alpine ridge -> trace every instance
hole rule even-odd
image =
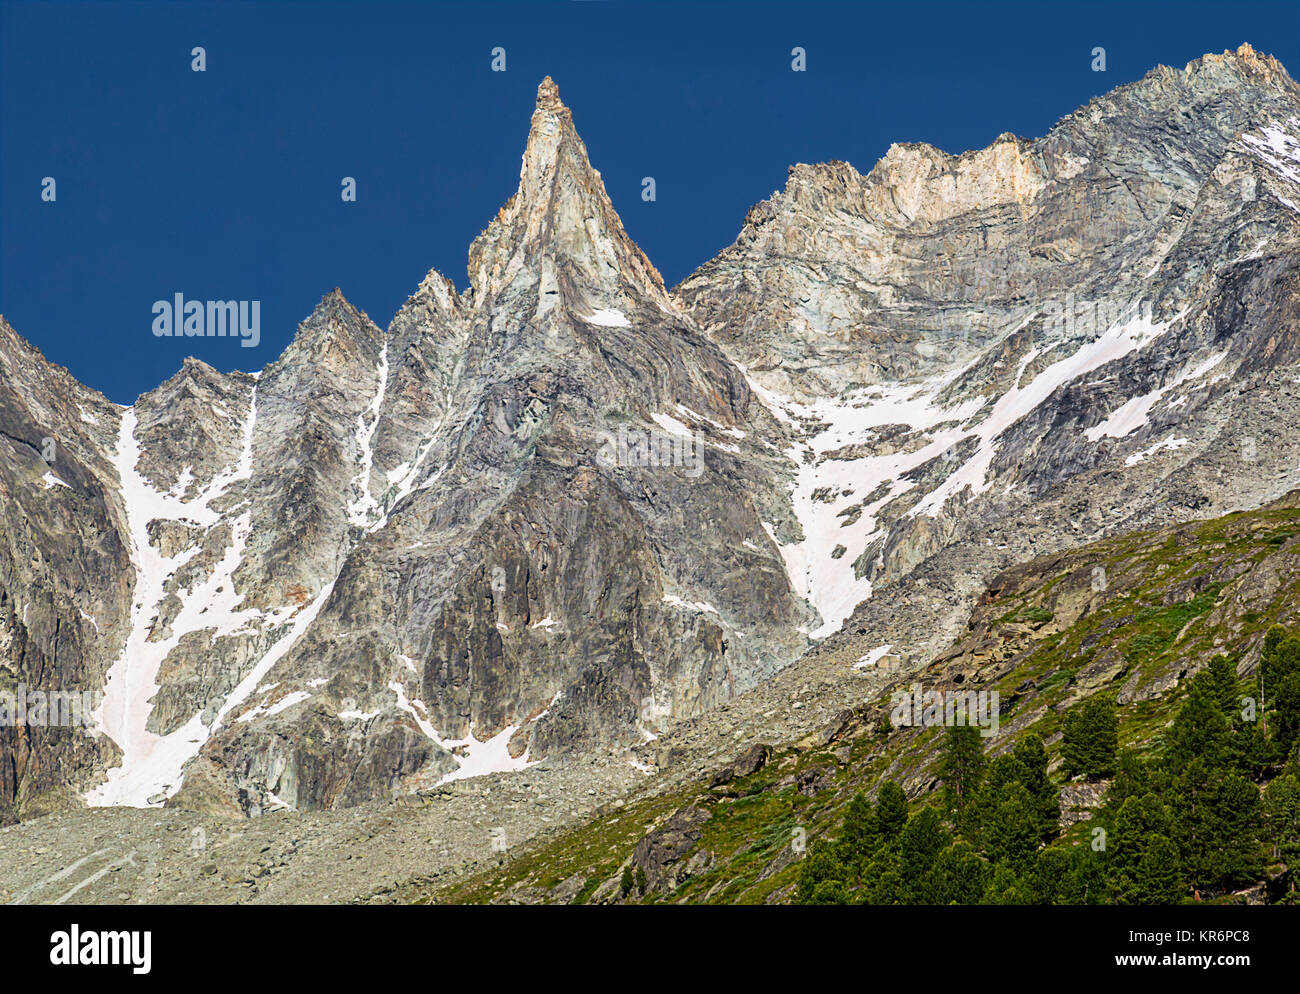
[[[1300,89],[1278,62],[1246,46],[1147,76],[1090,102],[1034,141],[1003,134],[987,148],[954,156],[925,144],[894,145],[865,176],[846,162],[791,166],[786,187],[750,210],[734,243],[672,290],[626,232],[553,81],[539,85],[516,191],[469,248],[467,290],[431,271],[384,329],[334,290],[321,300],[282,355],[258,373],[221,372],[196,360],[124,409],[55,368],[0,318],[0,683],[100,691],[90,735],[32,726],[0,727],[0,821],[18,821],[77,805],[167,807],[234,815],[344,808],[485,774],[587,758],[647,772],[669,763],[654,744],[669,726],[700,719],[809,656],[868,668],[889,652],[923,664],[961,629],[988,576],[1013,564],[1121,533],[1267,504],[1299,482]]]

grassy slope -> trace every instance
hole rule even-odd
[[[947,653],[920,672],[899,674],[898,687],[998,689],[1001,699],[1001,733],[985,748],[996,755],[1027,730],[1042,735],[1054,760],[1065,708],[1095,692],[1120,695],[1120,744],[1145,749],[1155,746],[1183,699],[1183,677],[1198,670],[1217,651],[1239,661],[1239,675],[1249,681],[1263,635],[1274,622],[1294,625],[1300,612],[1300,491],[1265,509],[1144,533],[1130,534],[1012,568],[996,578],[972,615],[968,631]],[[578,829],[515,854],[500,867],[443,889],[412,884],[401,896],[412,901],[463,902],[609,899],[611,887],[642,837],[683,805],[699,805],[712,814],[689,853],[708,852],[709,861],[673,890],[630,899],[648,902],[758,903],[789,900],[800,864],[790,842],[801,829],[808,840],[836,832],[843,804],[860,788],[872,793],[891,776],[916,800],[934,792],[939,729],[891,729],[887,691],[879,698],[856,707],[849,729],[831,743],[779,746],[765,769],[711,790],[707,779],[661,796],[644,796]],[[795,778],[816,779],[819,790],[800,792]],[[567,880],[562,897],[547,893]]]

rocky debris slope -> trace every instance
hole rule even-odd
[[[1268,509],[1123,536],[1016,565],[993,578],[956,638],[931,661],[888,652],[862,663],[846,633],[832,638],[771,679],[706,714],[679,722],[630,757],[618,751],[440,786],[394,801],[373,801],[344,810],[300,813],[278,810],[252,821],[170,808],[164,812],[120,809],[61,812],[0,831],[0,901],[33,901],[106,902],[390,902],[465,900],[560,903],[620,900],[621,869],[640,856],[650,893],[669,900],[785,900],[798,868],[792,830],[802,826],[806,842],[836,823],[841,804],[857,789],[874,790],[885,777],[895,777],[917,796],[935,787],[935,742],[915,729],[881,734],[892,691],[919,682],[928,688],[1000,689],[1007,710],[993,751],[1027,730],[1052,740],[1063,713],[1097,691],[1121,696],[1126,742],[1138,743],[1158,732],[1177,704],[1179,688],[1216,651],[1231,653],[1243,675],[1253,672],[1260,638],[1273,622],[1298,626],[1300,490]],[[1078,783],[1062,792],[1062,823],[1072,824],[1097,806],[1097,787]],[[896,588],[879,596],[901,615],[910,609]],[[69,865],[73,874],[48,879]]]
[[[1270,627],[1300,625],[1300,489],[1264,509],[1125,535],[1016,565],[991,580],[960,634],[938,657],[919,667],[883,656],[854,691],[851,664],[841,662],[840,711],[799,738],[768,737],[760,721],[730,747],[656,777],[585,825],[513,850],[507,863],[458,880],[414,880],[375,899],[424,902],[577,903],[665,902],[784,903],[791,900],[803,853],[814,839],[836,834],[845,803],[859,790],[872,795],[890,778],[915,799],[924,800],[941,786],[939,764],[943,729],[896,723],[894,692],[997,692],[997,725],[983,747],[990,758],[1005,752],[1027,733],[1044,739],[1052,771],[1058,768],[1062,724],[1071,708],[1099,693],[1118,702],[1120,743],[1141,751],[1159,742],[1184,699],[1181,689],[1219,653],[1226,654],[1248,687]],[[1063,782],[1060,817],[1065,828],[1087,819],[1099,804],[1104,784]],[[766,685],[734,702],[731,708],[781,705]],[[636,890],[622,888],[623,869],[629,869]],[[805,659],[780,678],[807,666]]]

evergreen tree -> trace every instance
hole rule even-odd
[[[907,903],[907,889],[900,866],[900,860],[897,852],[889,848],[881,848],[873,857],[864,876],[863,903],[875,905],[895,905]]]
[[[908,799],[902,789],[891,778],[882,786],[877,797],[876,814],[876,821],[881,838],[886,841],[894,839],[902,830],[908,819]]]
[[[951,813],[955,826],[962,827],[965,808],[977,789],[985,768],[982,736],[974,725],[954,725],[947,728],[944,752],[938,772],[944,783],[944,797],[946,810]]]
[[[1283,627],[1274,625],[1267,634],[1261,650],[1259,669],[1260,691],[1264,706],[1270,713],[1270,732],[1274,735],[1278,751],[1284,755],[1289,753],[1300,732],[1300,638],[1290,635]]]
[[[1279,625],[1274,625],[1267,634],[1261,648],[1260,669],[1263,675],[1266,689],[1270,686],[1275,685],[1288,675],[1300,670],[1300,638],[1292,635]]]
[[[1134,903],[1140,899],[1141,887],[1139,882],[1140,866],[1152,839],[1158,837],[1169,838],[1171,815],[1156,794],[1150,793],[1137,797],[1128,797],[1114,816],[1113,825],[1107,836],[1108,879],[1119,903]]]
[[[1153,834],[1148,838],[1145,851],[1139,861],[1128,892],[1126,903],[1165,906],[1180,903],[1186,894],[1186,888],[1179,874],[1179,851],[1171,841],[1163,835]]]
[[[1020,771],[1019,780],[1033,799],[1037,810],[1040,829],[1039,840],[1046,843],[1055,838],[1059,830],[1059,791],[1048,776],[1048,756],[1042,739],[1036,736],[1025,736],[1017,742],[1012,753]]]
[[[1165,764],[1172,773],[1177,774],[1192,760],[1200,758],[1209,766],[1217,768],[1227,765],[1230,757],[1228,743],[1229,725],[1220,707],[1211,677],[1203,672],[1191,680],[1188,687],[1188,696],[1168,733],[1164,755]]]
[[[875,813],[870,800],[861,792],[857,792],[846,806],[840,837],[843,861],[850,867],[855,878],[859,878],[881,841]]]
[[[1070,779],[1081,775],[1090,780],[1102,779],[1113,774],[1118,742],[1118,723],[1115,707],[1111,702],[1099,696],[1093,696],[1071,708],[1064,723],[1061,753],[1063,774]]]
[[[1109,816],[1108,827],[1113,826],[1113,817],[1129,797],[1142,797],[1148,793],[1157,792],[1158,788],[1154,782],[1153,769],[1141,755],[1131,749],[1124,749],[1117,754],[1114,778],[1106,790],[1105,799],[1105,809]]]
[[[1240,698],[1235,666],[1225,654],[1217,654],[1211,661],[1206,671],[1215,697],[1224,716],[1230,718],[1239,712]]]
[[[1265,734],[1263,724],[1258,714],[1251,720],[1246,720],[1239,710],[1232,720],[1228,746],[1229,764],[1245,777],[1257,783],[1261,783],[1268,778],[1268,774],[1278,763],[1279,755],[1276,741]]]
[[[796,888],[796,902],[800,904],[846,903],[844,879],[846,869],[834,846],[819,838],[810,845],[801,866]]]
[[[826,880],[818,883],[814,889],[808,903],[818,905],[846,905],[850,903],[848,892],[843,882],[839,880]]]
[[[1013,868],[1005,863],[998,863],[993,869],[981,903],[989,905],[1027,905],[1033,903],[1033,896],[1031,888]]]
[[[1274,719],[1271,730],[1278,750],[1285,752],[1300,739],[1300,670],[1285,675],[1274,687],[1271,699],[1268,703]]]
[[[1235,772],[1214,768],[1202,757],[1191,760],[1175,781],[1171,794],[1172,826],[1168,835],[1176,846],[1189,884],[1200,889],[1225,889],[1252,878],[1259,869],[1262,855],[1257,841],[1259,790]]]
[[[620,884],[621,897],[626,898],[633,888],[634,883],[633,872],[630,864],[624,867],[621,877]]]
[[[964,841],[957,841],[942,851],[937,858],[930,872],[925,892],[928,903],[946,905],[971,905],[980,903],[986,888],[991,870],[989,865],[970,844]]]
[[[1006,864],[1018,870],[1024,867],[1033,857],[1038,847],[1042,833],[1041,813],[1038,804],[1022,783],[1011,781],[993,789],[982,805],[981,818],[981,836],[984,851],[991,862]]]
[[[1069,847],[1062,845],[1052,845],[1042,849],[1037,853],[1027,878],[1034,904],[1050,905],[1070,903],[1063,892],[1071,867],[1071,855]]]
[[[1279,860],[1300,871],[1300,780],[1293,774],[1287,772],[1270,782],[1264,792],[1263,812],[1265,829],[1265,839],[1270,857]],[[1292,880],[1300,875],[1293,871]]]
[[[1104,865],[1089,845],[1056,844],[1040,849],[1026,878],[1035,904],[1100,904],[1106,902],[1107,894],[1104,882]]]
[[[1098,905],[1112,903],[1112,896],[1105,878],[1104,853],[1095,850],[1090,843],[1074,846],[1070,879],[1066,891],[1073,903]]]
[[[923,884],[939,855],[951,842],[951,838],[944,826],[937,811],[931,807],[925,807],[910,817],[899,838],[900,869],[904,880],[909,886],[909,896],[918,903],[926,901]]]

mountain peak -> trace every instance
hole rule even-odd
[[[660,274],[627,234],[611,202],[600,173],[591,166],[586,147],[576,131],[571,111],[560,99],[557,84],[548,76],[540,83],[521,166],[519,188],[470,249],[469,272],[476,307],[522,278],[529,283],[541,281],[545,269],[548,285],[560,270],[568,274],[567,284],[597,308],[619,306],[615,299],[630,286],[670,307]]]
[[[567,111],[559,97],[558,87],[548,74],[539,85],[537,93],[537,107],[553,111]]]
[[[1257,51],[1248,42],[1244,42],[1235,50],[1226,50],[1221,54],[1209,53],[1188,63],[1183,72],[1190,73],[1201,70],[1229,69],[1245,77],[1262,77],[1273,84],[1284,81],[1294,84],[1286,70],[1278,60],[1269,54]]]

